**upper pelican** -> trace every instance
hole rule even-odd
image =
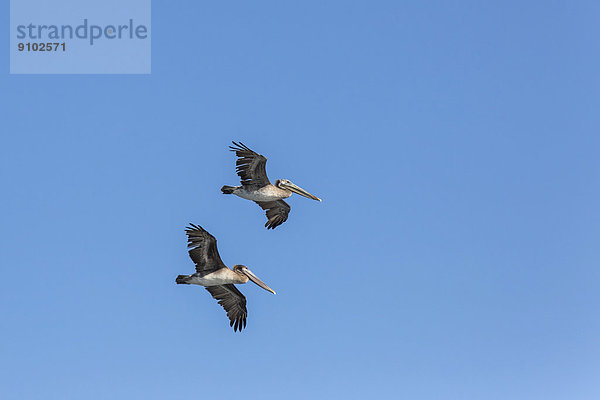
[[[244,265],[234,265],[232,271],[222,262],[217,249],[216,239],[201,227],[190,223],[191,226],[186,228],[188,239],[189,256],[196,265],[196,273],[189,275],[179,275],[176,279],[176,284],[194,284],[204,286],[225,310],[230,320],[230,326],[234,326],[234,331],[241,330],[246,326],[247,310],[245,296],[233,285],[246,283],[251,280],[259,286],[275,295],[273,290],[264,283]]]
[[[267,158],[255,152],[240,142],[241,143],[231,142],[235,145],[230,147],[231,151],[235,152],[238,159],[236,162],[237,172],[241,179],[241,186],[229,186],[225,185],[221,189],[224,194],[234,194],[240,197],[254,201],[265,211],[268,220],[265,226],[268,229],[273,229],[286,221],[291,208],[283,199],[291,196],[293,192],[314,200],[320,201],[322,200],[294,184],[290,181],[286,179],[280,179],[276,181],[275,186],[271,184],[266,173],[266,166]]]

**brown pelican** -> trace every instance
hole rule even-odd
[[[273,229],[286,221],[291,208],[283,199],[290,197],[293,192],[314,200],[320,201],[322,200],[313,195],[286,179],[277,179],[275,185],[271,184],[266,173],[266,166],[267,158],[253,151],[242,143],[231,142],[235,145],[230,147],[231,151],[235,152],[238,159],[236,162],[237,172],[241,179],[241,186],[222,186],[221,191],[225,194],[234,194],[245,199],[251,200],[255,202],[265,211],[268,220],[265,225],[268,229]]]
[[[274,294],[273,290],[264,283],[244,265],[234,265],[233,270],[228,268],[222,261],[218,253],[216,239],[201,227],[193,224],[186,228],[188,239],[189,256],[196,265],[196,273],[189,275],[179,275],[176,279],[176,284],[194,284],[204,286],[225,310],[235,331],[240,331],[246,326],[247,310],[245,297],[233,284],[243,284],[251,280],[260,287]]]

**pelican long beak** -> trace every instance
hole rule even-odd
[[[282,186],[298,194],[313,200],[322,201],[322,200],[296,185],[290,182],[288,183],[280,183],[280,186]]]
[[[243,273],[248,276],[249,279],[262,288],[274,294],[276,294],[276,292],[259,279],[255,274],[246,267],[242,269]]]

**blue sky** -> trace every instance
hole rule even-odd
[[[314,398],[495,399],[598,399],[600,366],[600,255],[600,184],[600,78],[600,7],[597,2],[394,2],[193,2],[176,6],[152,3],[152,75],[9,75],[8,51],[4,51],[0,102],[3,124],[0,148],[3,217],[0,225],[1,385],[4,399],[184,399],[193,398],[300,399]],[[175,275],[194,272],[186,251],[184,228],[188,222],[200,224],[217,237],[225,264],[246,264],[278,293],[274,296],[252,284],[239,287],[248,299],[248,329],[234,334],[223,311],[203,288],[174,284]],[[267,157],[270,179],[288,178],[323,199],[322,204],[294,195],[289,221],[274,231],[263,229],[264,215],[257,205],[219,193],[222,184],[237,184],[233,155],[226,150],[230,140],[240,140]]]

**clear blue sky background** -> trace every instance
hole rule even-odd
[[[600,255],[600,114],[600,6],[595,1],[462,2],[412,1],[195,2],[174,5],[153,2],[151,76],[10,76],[8,50],[2,51],[0,167],[2,216],[0,225],[1,379],[2,399],[185,399],[194,398],[295,399],[600,399]],[[248,298],[248,328],[241,334],[232,331],[222,310],[203,288],[174,284],[175,275],[194,272],[186,251],[184,228],[189,221],[202,225],[218,238],[221,255],[227,264],[245,263],[278,292],[274,296],[252,284],[239,287]],[[294,195],[289,221],[272,232],[263,228],[265,217],[257,205],[219,193],[222,184],[237,184],[233,155],[226,150],[230,140],[241,140],[267,157],[270,178],[288,178],[324,199],[321,204]]]

